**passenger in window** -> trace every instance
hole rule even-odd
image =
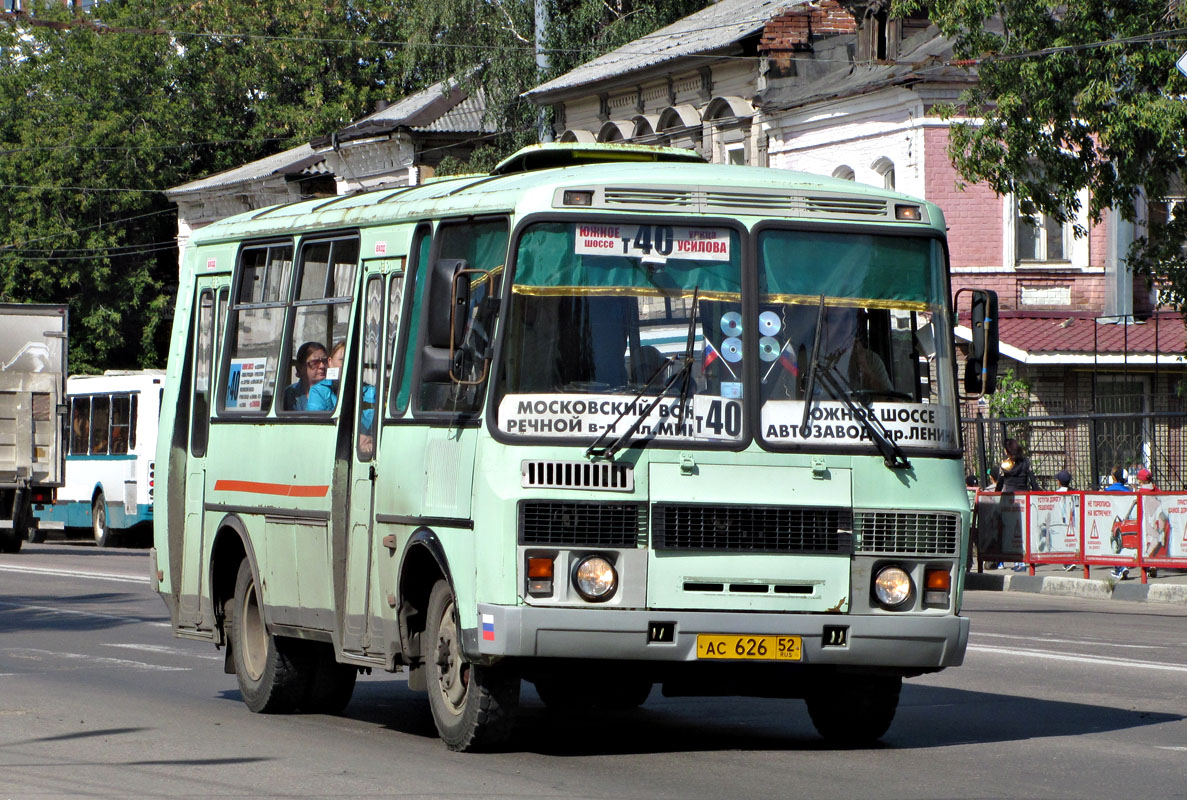
[[[298,380],[285,389],[283,408],[287,411],[306,411],[308,406],[310,388],[325,379],[329,360],[324,345],[312,340],[301,345],[297,352],[295,368]]]
[[[308,396],[306,411],[331,412],[336,408],[339,392],[341,372],[344,361],[345,343],[341,340],[332,349],[323,380],[310,387]]]

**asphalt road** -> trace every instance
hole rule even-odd
[[[364,676],[344,716],[259,716],[248,712],[213,646],[172,638],[161,601],[149,591],[144,550],[108,550],[53,542],[0,558],[0,798],[190,797],[703,798],[772,797],[887,798],[1183,796],[1187,789],[1187,608],[1014,593],[972,592],[965,603],[974,630],[965,666],[906,682],[896,721],[879,747],[856,751],[827,749],[816,736],[802,702],[723,698],[667,700],[656,691],[641,711],[576,718],[551,715],[525,684],[522,716],[507,752],[485,755],[451,754],[436,738],[424,696],[409,691],[399,675]]]

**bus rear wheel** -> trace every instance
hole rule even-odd
[[[302,709],[307,712],[334,715],[340,714],[350,702],[354,690],[359,668],[337,662],[333,644],[309,643],[312,648],[312,673],[310,677],[308,695],[301,704]]]
[[[440,737],[451,750],[466,752],[491,748],[505,741],[510,734],[519,698],[519,677],[503,668],[469,663],[462,653],[460,627],[457,620],[455,601],[448,583],[439,580],[433,588],[429,599],[423,655],[425,663],[430,709]]]
[[[828,743],[844,746],[858,746],[872,744],[886,732],[894,718],[900,696],[902,679],[897,676],[845,676],[822,682],[806,698],[808,711],[816,730]]]
[[[309,697],[312,673],[312,655],[305,643],[272,635],[267,631],[264,618],[262,597],[249,561],[244,558],[239,567],[230,612],[232,658],[243,701],[251,711],[258,713],[285,713],[293,711]]]
[[[101,491],[95,495],[92,506],[92,530],[96,547],[102,548],[112,546],[115,542],[115,536],[109,528],[105,498]]]

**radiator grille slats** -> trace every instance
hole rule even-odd
[[[956,555],[959,551],[960,518],[954,514],[862,510],[854,512],[854,529],[858,553],[914,554]]]
[[[773,191],[666,187],[607,187],[597,205],[612,208],[685,210],[703,213],[761,213],[773,216],[796,217],[820,216],[850,218],[855,217],[886,216],[891,212],[886,200],[875,198],[822,195],[805,196]]]
[[[631,465],[603,462],[575,462],[540,460],[524,460],[521,464],[521,483],[524,488],[557,488],[629,492],[634,490],[634,474]]]
[[[852,515],[849,509],[837,508],[656,503],[652,508],[652,540],[654,549],[676,550],[852,554]]]
[[[636,548],[640,543],[640,532],[645,529],[645,513],[638,503],[523,501],[519,507],[519,543],[526,545],[613,547]]]

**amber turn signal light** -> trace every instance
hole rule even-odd
[[[945,569],[927,569],[925,575],[925,588],[928,590],[945,591],[950,591],[951,587],[951,575],[949,570]]]

